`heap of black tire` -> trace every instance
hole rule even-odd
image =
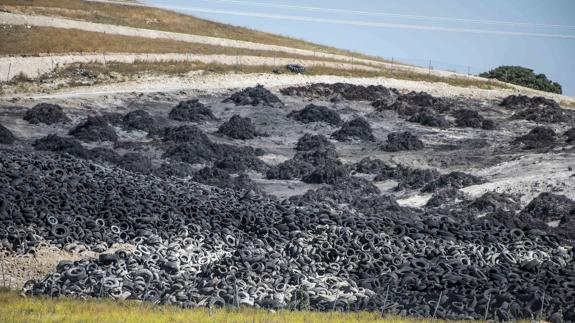
[[[371,216],[314,202],[298,207],[289,203],[201,185],[188,181],[140,175],[114,168],[105,168],[68,156],[41,152],[25,153],[3,151],[0,161],[1,241],[14,251],[29,252],[43,239],[62,247],[71,243],[81,243],[100,253],[116,242],[132,243],[136,250],[102,254],[99,259],[60,263],[55,272],[38,281],[29,281],[24,288],[30,294],[125,298],[185,306],[253,305],[269,308],[301,308],[305,306],[318,310],[366,310],[415,316],[432,316],[457,319],[489,317],[504,320],[529,317],[542,312],[549,317],[562,317],[569,322],[574,319],[575,264],[573,251],[559,247],[557,239],[538,230],[526,231],[485,223],[461,225],[440,217],[404,217],[400,220],[381,215]]]

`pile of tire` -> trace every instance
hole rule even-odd
[[[0,163],[0,242],[14,252],[32,252],[42,240],[63,248],[70,244],[82,244],[101,254],[98,259],[61,262],[53,272],[40,279],[27,282],[24,289],[27,294],[57,295],[144,300],[160,304],[176,304],[184,307],[245,305],[271,308],[329,310],[366,310],[422,317],[512,320],[540,315],[572,322],[575,318],[575,265],[573,249],[560,246],[558,239],[539,230],[512,229],[488,223],[460,224],[432,214],[420,217],[408,209],[402,219],[371,213],[357,211],[345,206],[337,207],[320,202],[298,205],[253,194],[210,187],[184,180],[137,174],[113,167],[102,167],[92,162],[54,153],[1,151]],[[114,243],[132,243],[134,251],[105,252]]]

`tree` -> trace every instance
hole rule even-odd
[[[561,85],[548,79],[545,74],[535,74],[533,70],[531,69],[519,66],[500,66],[488,72],[480,74],[479,76],[487,78],[497,79],[501,81],[510,83],[535,89],[547,92],[562,94],[562,89]]]

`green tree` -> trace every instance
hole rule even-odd
[[[531,69],[519,66],[500,66],[488,72],[483,73],[478,76],[495,79],[502,81],[539,90],[547,92],[562,94],[562,89],[561,85],[548,79],[545,74],[535,74],[533,70]]]

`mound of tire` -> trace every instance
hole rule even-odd
[[[367,120],[361,117],[359,117],[344,123],[341,128],[332,134],[332,138],[341,141],[359,140],[364,141],[375,141],[371,126]]]
[[[9,145],[13,143],[16,139],[12,132],[1,124],[0,125],[0,144]]]
[[[328,101],[339,101],[343,99],[353,101],[374,101],[379,99],[395,97],[399,93],[394,89],[389,89],[383,86],[364,86],[345,83],[336,83],[332,84],[320,83],[316,83],[306,86],[297,86],[284,88],[279,91],[284,95],[304,97],[310,99],[316,99]]]
[[[514,140],[513,144],[519,145],[523,149],[529,150],[532,149],[546,149],[553,148],[556,142],[557,136],[554,130],[548,127],[539,126],[533,129],[527,134],[519,137]]]
[[[424,145],[422,141],[418,137],[414,135],[409,132],[393,132],[387,135],[387,143],[381,148],[385,151],[389,152],[410,151],[419,150],[423,149]]]
[[[114,142],[118,140],[118,137],[113,127],[110,126],[107,121],[104,117],[96,116],[95,117],[89,116],[86,121],[72,129],[69,134],[74,137],[85,142],[96,142],[109,141]]]
[[[43,240],[62,247],[72,244],[83,244],[102,254],[96,259],[60,262],[53,272],[41,279],[26,282],[25,294],[145,300],[158,304],[172,304],[185,307],[239,305],[278,309],[309,308],[315,310],[365,310],[416,317],[437,317],[451,319],[495,319],[504,321],[531,317],[541,313],[567,321],[575,319],[573,296],[575,271],[573,250],[560,248],[556,237],[537,230],[510,229],[486,221],[462,225],[441,217],[428,216],[421,218],[407,208],[399,208],[390,198],[358,202],[358,208],[383,211],[374,216],[355,211],[313,200],[296,204],[264,198],[257,195],[200,185],[190,181],[135,174],[112,167],[104,168],[69,156],[43,153],[20,153],[4,151],[0,156],[0,197],[3,202],[0,232],[0,241],[15,252],[29,252]],[[344,200],[353,186],[370,190],[360,181],[342,182],[335,199]],[[129,243],[135,247],[131,250],[105,251],[114,243]],[[412,215],[397,219],[387,215],[397,210]]]
[[[27,121],[32,124],[38,124],[42,123],[48,125],[52,125],[52,124],[69,122],[71,121],[67,115],[64,112],[61,106],[47,103],[41,103],[36,105],[25,113],[23,119]]]
[[[342,124],[342,120],[337,112],[326,107],[310,104],[303,109],[299,111],[295,111],[290,113],[287,117],[303,123],[322,122],[335,126],[339,126]]]
[[[237,106],[247,105],[256,106],[260,106],[278,108],[283,108],[284,106],[283,102],[275,95],[261,85],[257,85],[256,87],[250,87],[246,88],[239,92],[234,93],[232,96],[224,100],[223,103],[233,103]]]
[[[242,117],[238,115],[234,115],[227,121],[220,126],[217,132],[226,136],[234,139],[247,140],[256,138],[259,134],[257,131],[250,118]]]
[[[194,100],[182,101],[175,107],[169,112],[169,118],[173,120],[181,121],[194,122],[200,122],[216,120],[216,118],[213,114],[210,108],[207,107],[203,104],[197,99],[192,99]]]

